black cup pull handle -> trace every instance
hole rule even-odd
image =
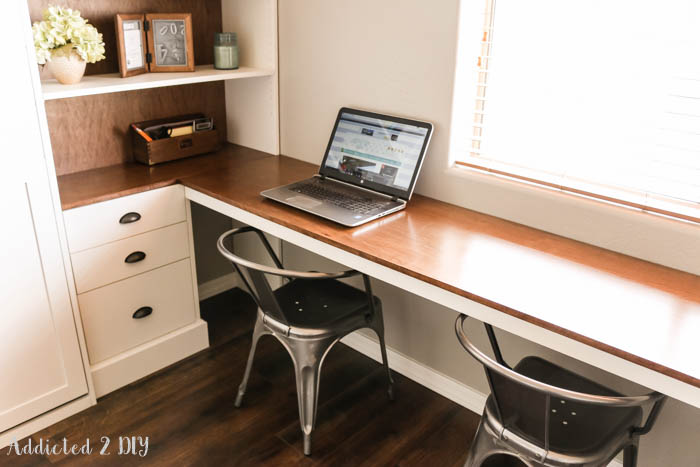
[[[124,262],[129,264],[139,262],[145,259],[146,257],[146,253],[141,251],[136,251],[131,253],[125,258]]]
[[[152,314],[153,310],[153,308],[148,306],[145,306],[138,309],[132,314],[132,318],[135,319],[141,319],[146,317]]]
[[[130,212],[125,214],[120,218],[119,223],[122,224],[127,224],[135,222],[141,219],[141,215],[139,213],[135,212]]]
[[[184,149],[189,148],[193,146],[193,142],[192,138],[188,138],[181,140],[179,143],[179,147],[180,149]]]

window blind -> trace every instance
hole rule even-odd
[[[486,0],[480,54],[476,61],[476,93],[470,145],[462,163],[489,171],[649,210],[700,221],[700,33],[700,6],[693,0],[642,1],[542,0]]]

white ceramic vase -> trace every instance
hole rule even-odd
[[[59,49],[52,54],[51,60],[46,63],[52,75],[62,84],[74,84],[79,82],[84,74],[86,66],[86,61],[69,45],[65,48]]]

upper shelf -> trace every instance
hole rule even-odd
[[[215,70],[212,65],[196,66],[195,72],[147,73],[122,79],[118,73],[84,76],[80,83],[72,85],[63,85],[54,80],[41,81],[44,100],[48,100],[143,89],[225,80],[269,76],[274,74],[273,70],[246,67],[241,67],[236,70]]]

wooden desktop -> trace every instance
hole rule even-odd
[[[58,177],[63,210],[181,182],[185,186],[187,198],[320,254],[461,312],[475,309],[473,302],[483,305],[473,316],[698,407],[700,403],[700,340],[700,277],[417,195],[413,197],[406,210],[352,230],[260,197],[259,191],[313,175],[317,166],[284,156],[275,156],[228,143],[220,152],[150,168],[136,164],[123,164]]]

